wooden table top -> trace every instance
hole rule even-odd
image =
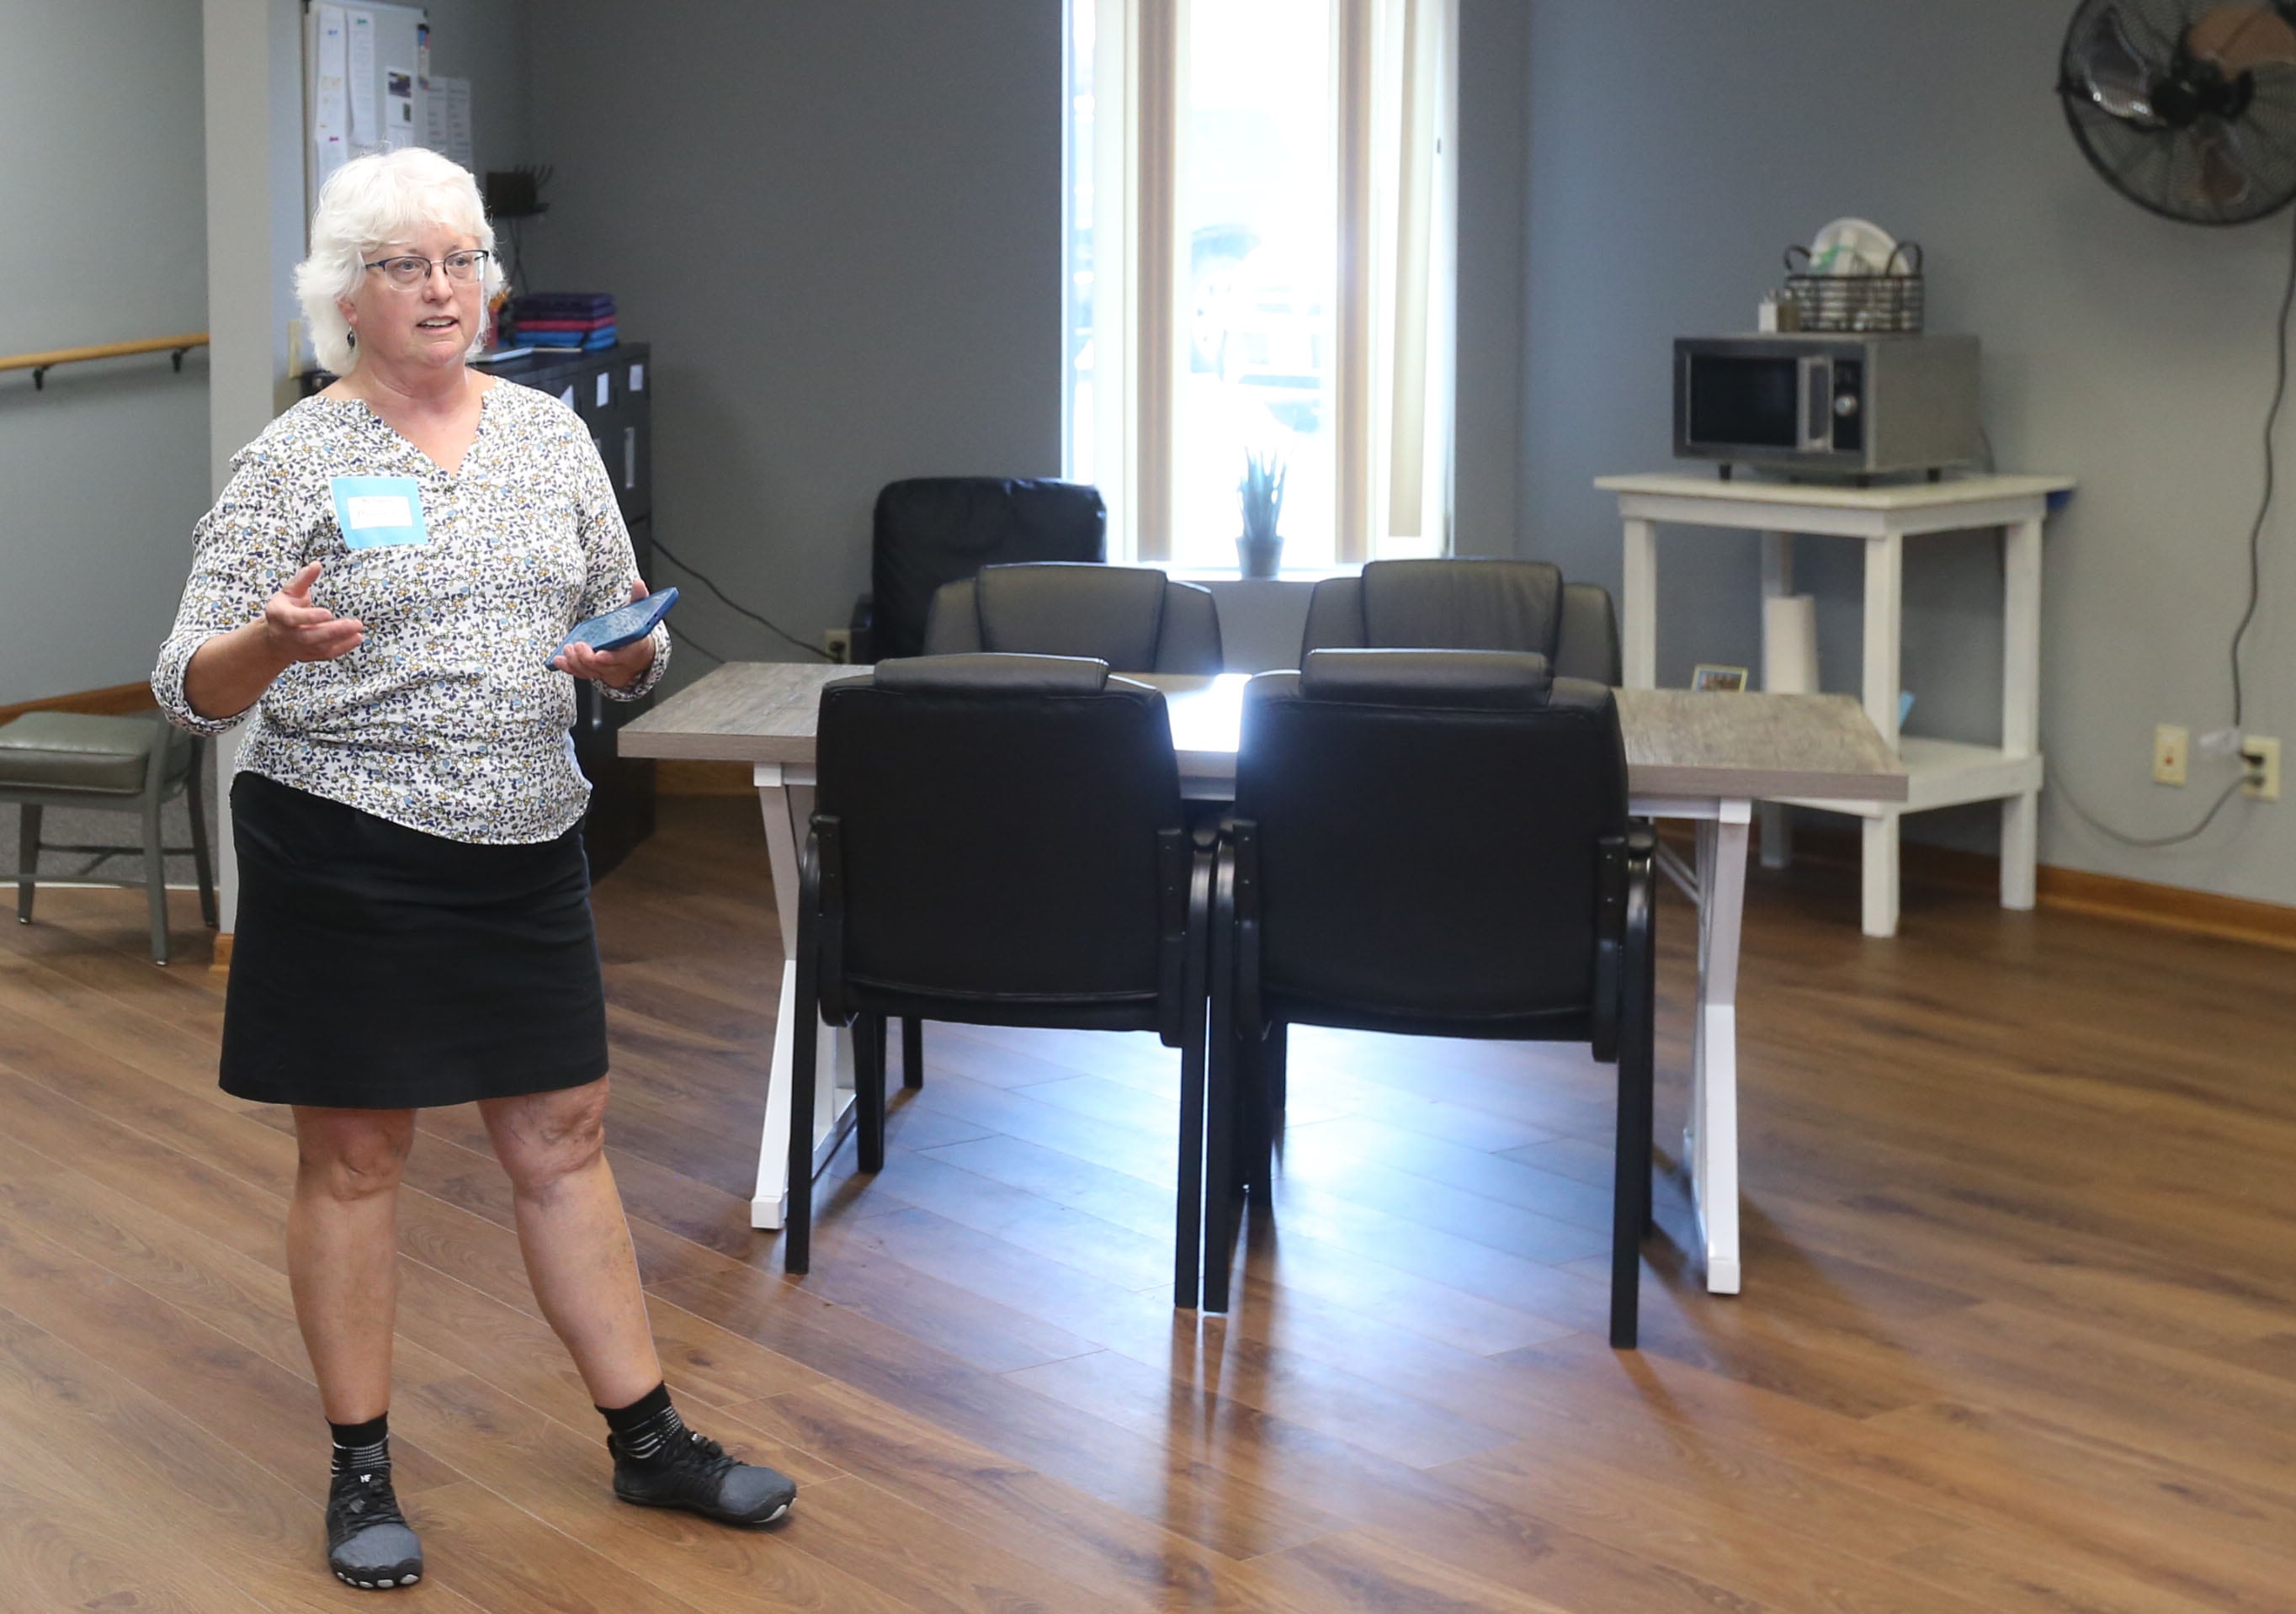
[[[1681,690],[1617,690],[1632,791],[1636,797],[1905,800],[1906,774],[1854,699],[1845,694],[1704,693]],[[810,766],[820,691],[838,678],[865,676],[865,668],[791,663],[738,663],[721,667],[619,731],[620,752],[626,756]],[[1233,778],[1245,674],[1213,676],[1152,676],[1141,679],[1164,691],[1182,774],[1198,780]]]

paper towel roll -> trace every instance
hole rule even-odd
[[[1765,598],[1763,619],[1763,689],[1777,692],[1816,692],[1819,687],[1814,595],[1794,594]]]

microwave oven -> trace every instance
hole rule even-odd
[[[1677,456],[1719,461],[1726,478],[1734,463],[1817,475],[1857,477],[1941,470],[1979,462],[1983,452],[1978,396],[1979,339],[1966,335],[1863,335],[1852,333],[1766,334],[1679,339],[1675,342],[1674,445]]]

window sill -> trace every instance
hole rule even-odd
[[[1202,585],[1280,585],[1306,586],[1331,578],[1359,576],[1360,565],[1350,564],[1322,567],[1283,567],[1274,578],[1244,578],[1238,569],[1163,567],[1167,576],[1174,580]]]

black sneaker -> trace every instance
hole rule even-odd
[[[424,1568],[421,1545],[398,1505],[387,1466],[366,1471],[348,1471],[333,1476],[325,1513],[330,1568],[343,1583],[362,1589],[387,1589],[414,1585]]]
[[[690,1430],[679,1429],[655,1456],[641,1460],[626,1455],[611,1435],[606,1443],[616,1459],[612,1489],[620,1500],[642,1505],[685,1509],[718,1521],[740,1525],[770,1524],[785,1515],[797,1495],[794,1481],[769,1468],[744,1463],[726,1454],[720,1444]]]

